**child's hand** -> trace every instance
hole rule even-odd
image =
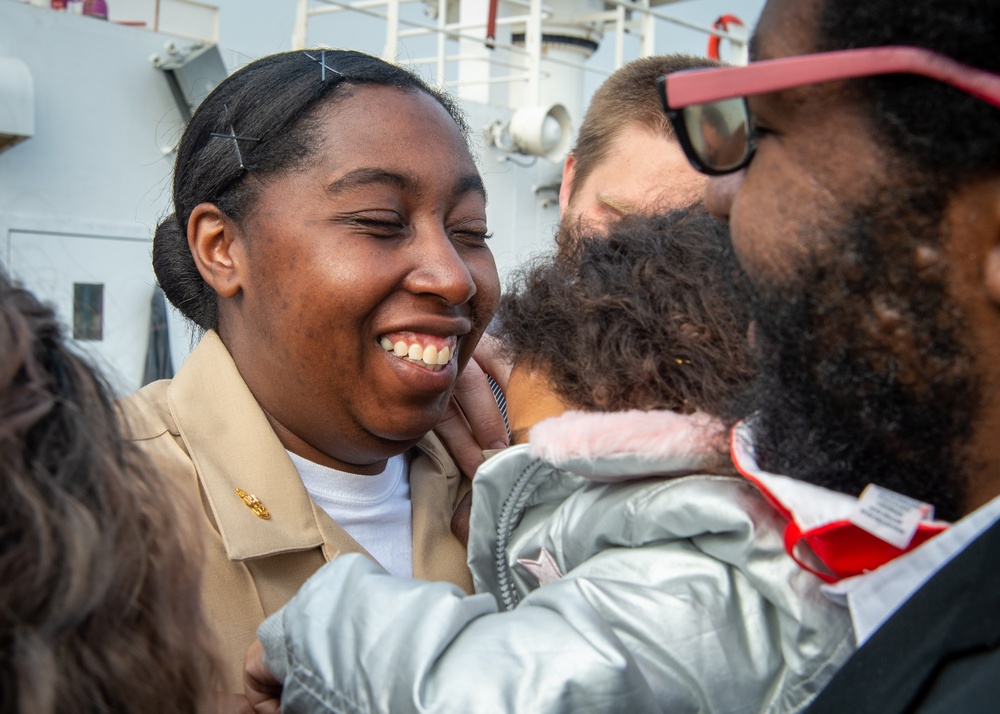
[[[283,686],[281,681],[275,678],[265,664],[263,647],[258,639],[249,648],[246,654],[244,666],[244,678],[245,694],[255,714],[281,714],[280,699]]]

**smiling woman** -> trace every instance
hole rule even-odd
[[[449,531],[453,510],[469,486],[430,430],[443,418],[458,374],[470,358],[498,300],[499,285],[493,258],[486,244],[485,191],[467,145],[465,124],[452,102],[406,71],[359,52],[320,50],[273,55],[254,62],[227,79],[200,105],[179,146],[174,179],[174,213],[157,228],[153,250],[154,269],[167,298],[206,333],[174,380],[151,384],[127,400],[132,435],[163,471],[200,496],[208,550],[204,598],[227,657],[227,689],[240,692],[243,655],[262,619],[286,602],[311,573],[340,552],[366,552],[394,574],[449,581],[471,591],[464,547]]]

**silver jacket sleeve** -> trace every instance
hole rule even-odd
[[[488,594],[468,596],[452,585],[393,578],[364,556],[348,554],[320,569],[284,608],[266,621],[259,630],[269,669],[284,682],[283,713],[332,712],[655,712],[661,710],[643,677],[609,625],[592,611],[586,584],[566,581],[538,590],[513,613],[499,613],[494,598]],[[670,711],[696,711],[688,706]]]

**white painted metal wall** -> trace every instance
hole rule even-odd
[[[105,284],[105,336],[101,342],[78,342],[79,348],[97,357],[120,392],[129,392],[139,386],[145,355],[150,299],[154,282],[149,259],[152,230],[169,205],[171,160],[162,150],[175,144],[182,123],[163,74],[150,65],[149,56],[161,50],[168,36],[86,17],[0,0],[0,55],[17,56],[32,73],[36,106],[35,135],[0,154],[0,258],[9,271],[44,299],[54,304],[64,322],[71,325],[73,282]],[[171,325],[174,364],[179,364],[190,349],[189,330],[176,315]]]

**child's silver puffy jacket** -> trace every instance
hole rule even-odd
[[[260,627],[269,666],[285,683],[282,712],[715,712],[795,712],[803,709],[854,648],[848,612],[822,596],[818,579],[798,567],[782,548],[783,522],[750,483],[738,477],[703,475],[706,450],[690,417],[654,412],[610,415],[569,415],[535,428],[530,446],[512,447],[488,460],[475,477],[469,559],[478,595],[467,596],[451,585],[392,578],[364,556],[346,555],[321,569],[289,604]]]

